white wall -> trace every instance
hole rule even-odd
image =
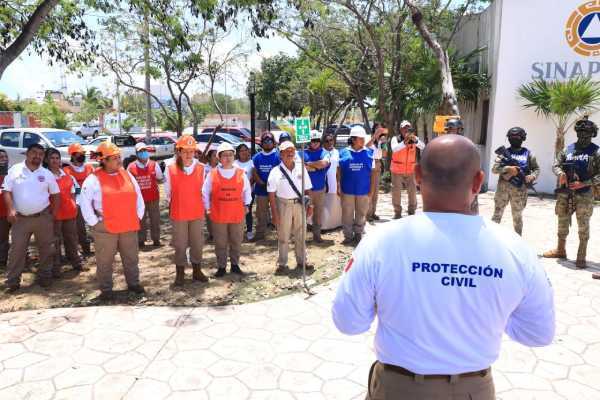
[[[499,47],[497,58],[497,69],[492,81],[494,88],[491,99],[488,143],[487,150],[489,163],[493,162],[493,157],[489,157],[491,151],[506,142],[505,133],[513,126],[521,126],[529,133],[525,145],[536,154],[541,168],[541,173],[537,189],[542,192],[551,193],[556,182],[551,170],[555,133],[554,125],[543,117],[539,117],[532,111],[522,109],[523,102],[517,98],[517,90],[520,85],[531,81],[540,74],[531,66],[535,63],[552,63],[550,79],[554,79],[554,62],[562,66],[567,63],[569,75],[579,62],[586,75],[590,68],[599,71],[591,75],[596,79],[600,79],[600,56],[588,57],[577,54],[567,43],[565,34],[567,21],[576,8],[584,4],[586,0],[495,0],[494,6],[502,5],[496,21],[500,28]],[[495,188],[498,177],[488,174],[490,187]],[[572,128],[566,138],[567,144],[577,139]],[[590,118],[600,125],[600,115],[596,114]],[[537,64],[537,71],[543,65]],[[543,64],[544,74],[547,66]]]

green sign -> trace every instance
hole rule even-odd
[[[295,129],[296,143],[310,143],[310,120],[307,116],[303,118],[295,118]]]

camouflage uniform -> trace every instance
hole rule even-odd
[[[522,213],[527,203],[527,187],[524,183],[521,187],[517,187],[509,182],[510,176],[506,174],[511,167],[502,166],[500,158],[496,158],[495,162],[492,169],[492,173],[500,175],[494,199],[495,203],[495,208],[492,220],[497,223],[500,223],[506,206],[510,202],[513,220],[514,230],[520,235],[522,234],[523,224]],[[527,169],[523,171],[526,176],[531,174],[536,180],[540,172],[540,168],[536,158],[531,151],[527,151]]]

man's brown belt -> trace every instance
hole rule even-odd
[[[424,380],[433,379],[441,379],[450,380],[454,377],[462,378],[469,377],[484,377],[490,372],[490,368],[485,369],[478,371],[464,373],[460,374],[452,375],[422,375],[416,374],[404,368],[397,366],[389,364],[382,363],[384,369],[406,376],[414,378],[422,376]]]

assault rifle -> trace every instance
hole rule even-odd
[[[567,179],[565,184],[561,185],[554,190],[555,194],[568,194],[567,202],[569,211],[569,215],[575,212],[576,205],[575,204],[575,196],[576,190],[571,189],[569,185],[574,182],[579,180],[579,176],[577,175],[576,170],[577,166],[575,162],[571,161],[565,161],[561,163],[561,168],[565,173]]]
[[[505,146],[499,146],[495,151],[495,153],[498,157],[500,161],[502,167],[510,166],[513,167],[517,167],[519,171],[517,175],[511,177],[509,181],[512,185],[519,188],[525,185],[541,198],[541,196],[534,187],[535,183],[527,183],[526,176],[524,172],[521,168],[518,162],[512,158],[510,153]]]

